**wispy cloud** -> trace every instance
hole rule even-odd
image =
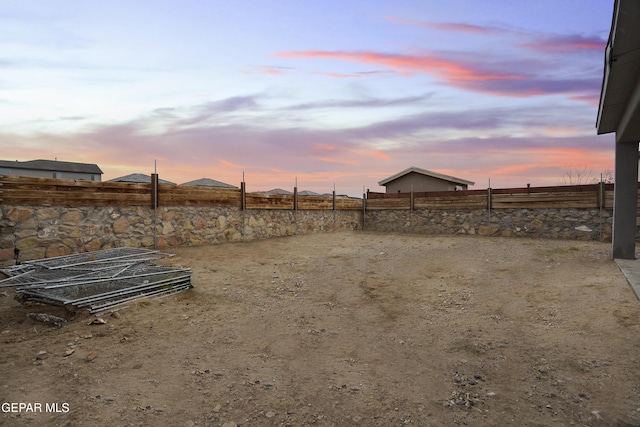
[[[262,74],[276,76],[283,76],[291,73],[292,72],[296,71],[295,68],[290,67],[274,66],[259,66],[252,69],[247,69],[242,71],[243,74]]]
[[[601,53],[606,45],[606,40],[597,36],[587,36],[580,34],[557,34],[551,35],[522,29],[503,27],[492,25],[482,25],[457,22],[443,22],[421,21],[389,16],[385,18],[390,22],[397,24],[416,26],[428,30],[435,30],[458,33],[466,33],[477,36],[490,36],[494,35],[505,36],[513,36],[525,41],[515,42],[519,46],[545,53],[569,53],[583,50]]]
[[[285,51],[278,54],[281,58],[300,59],[329,59],[385,66],[407,74],[416,73],[429,73],[448,81],[502,80],[523,79],[527,75],[504,72],[497,70],[485,70],[476,64],[472,64],[457,60],[449,59],[433,54],[410,55],[385,53],[370,51],[351,52],[347,51],[330,51],[309,50],[305,51]]]
[[[458,88],[486,94],[508,97],[528,97],[552,94],[570,94],[571,99],[593,101],[591,97],[583,93],[599,89],[601,79],[598,75],[591,78],[559,77],[553,78],[545,76],[544,71],[553,74],[544,64],[494,58],[487,56],[480,57],[472,54],[466,55],[469,59],[457,58],[464,55],[438,52],[415,54],[394,54],[370,51],[362,52],[306,50],[308,51],[291,51],[279,53],[279,57],[293,59],[328,59],[388,67],[402,75],[409,76],[418,73],[428,74],[441,80],[443,84]]]
[[[513,31],[511,30],[494,26],[485,26],[474,24],[447,22],[434,22],[405,19],[391,16],[387,16],[386,19],[390,22],[397,24],[416,26],[426,29],[432,29],[457,32],[479,35],[502,34]]]
[[[373,108],[390,107],[414,105],[418,105],[433,97],[433,93],[428,93],[423,95],[395,98],[383,98],[367,97],[363,99],[339,100],[332,100],[311,102],[291,105],[282,108],[286,110],[304,110],[313,109],[336,108]]]
[[[573,35],[557,35],[555,36],[545,36],[526,42],[520,43],[520,46],[540,52],[549,53],[573,53],[583,51],[595,52],[599,54],[603,52],[606,45],[606,41],[600,37],[593,36]]]

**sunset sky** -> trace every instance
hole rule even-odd
[[[613,167],[614,135],[596,136],[595,124],[604,63],[604,49],[611,24],[613,0],[474,1],[470,0],[263,0],[107,0],[0,0],[0,160],[54,159],[99,164],[105,180],[132,173],[152,173],[155,159],[160,178],[178,183],[207,177],[239,186],[244,171],[249,192],[279,187],[291,190],[297,177],[298,189],[323,192],[358,195],[365,189],[384,191],[377,182],[412,165],[476,182],[472,189],[495,188],[562,184],[566,170],[579,169],[591,172],[594,179]]]

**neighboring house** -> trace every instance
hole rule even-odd
[[[102,170],[95,164],[82,163],[39,159],[41,160],[19,161],[0,160],[0,175],[6,175],[49,178],[70,179],[97,181],[101,181]]]
[[[469,185],[474,185],[474,182],[438,173],[415,167],[411,167],[398,173],[379,182],[379,186],[386,186],[386,193],[400,193],[418,192],[441,191],[467,190]]]
[[[195,180],[181,184],[179,186],[188,186],[209,187],[222,188],[237,189],[238,187],[208,178],[200,178],[202,179]]]
[[[108,182],[117,182],[138,183],[151,183],[151,176],[139,173],[132,174],[108,180]],[[169,181],[163,180],[158,178],[158,183],[160,184],[177,185],[174,183]]]

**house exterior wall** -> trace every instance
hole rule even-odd
[[[455,191],[457,186],[466,189],[466,187],[452,182],[433,177],[426,176],[415,172],[411,172],[386,184],[386,193],[396,193],[398,192],[407,193],[412,191],[417,192],[440,191]]]
[[[70,179],[96,181],[101,181],[101,174],[94,174],[78,172],[44,170],[0,167],[0,174],[7,175],[47,178]]]

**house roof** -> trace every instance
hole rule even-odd
[[[257,192],[258,194],[275,195],[293,195],[293,193],[289,191],[280,188],[276,188],[271,190],[265,191],[261,191]]]
[[[384,186],[393,181],[412,172],[431,177],[463,185],[474,185],[474,182],[446,175],[412,166],[398,173],[378,182],[379,186]]]
[[[95,164],[49,160],[37,159],[39,160],[19,161],[0,160],[0,167],[7,168],[14,168],[32,170],[40,170],[66,172],[84,173],[93,174],[103,174],[102,170]]]
[[[326,194],[321,194],[308,190],[303,190],[298,192],[298,195],[305,196],[326,196]]]
[[[596,126],[598,134],[616,132],[616,138],[621,141],[640,141],[640,122],[635,118],[640,112],[640,83],[638,79],[640,72],[640,3],[636,0],[615,0],[612,23],[607,45],[605,51],[604,72]]]
[[[139,173],[134,173],[128,175],[108,180],[108,182],[119,182],[140,183],[151,183],[151,176]],[[158,183],[162,184],[177,185],[174,183],[166,180],[158,179]]]
[[[208,187],[227,188],[231,188],[236,189],[238,187],[208,178],[203,178],[180,184],[182,186],[193,186]]]

